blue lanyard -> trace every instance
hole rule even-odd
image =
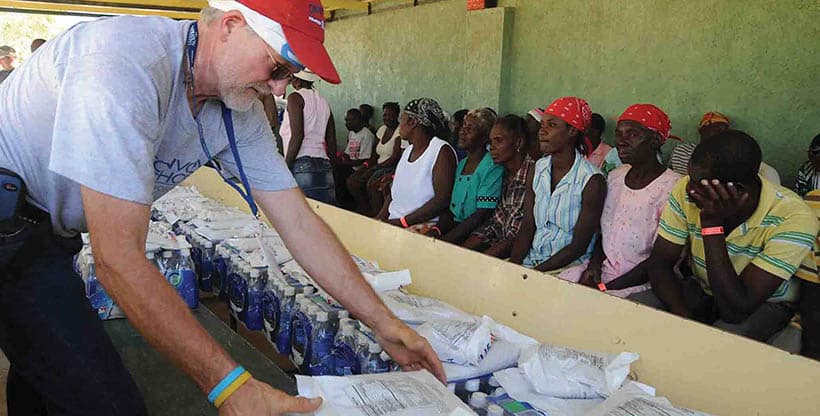
[[[225,182],[239,193],[249,206],[251,211],[254,216],[258,217],[258,208],[251,194],[249,183],[245,174],[236,143],[235,134],[233,126],[231,110],[226,107],[224,103],[220,103],[221,105],[223,122],[225,126],[229,145],[240,176],[241,187],[233,181],[226,177],[221,168],[215,168]],[[198,33],[197,22],[194,22],[189,29],[186,43],[187,47],[186,51],[192,86],[194,81],[193,65],[198,41]],[[197,114],[194,118],[196,123],[201,145],[206,156],[209,162],[213,159],[206,144],[202,125]]]

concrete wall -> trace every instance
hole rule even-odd
[[[609,121],[606,139],[611,141],[615,118],[632,102],[651,102],[666,110],[672,119],[673,133],[693,142],[697,140],[696,125],[704,111],[722,111],[762,144],[765,160],[777,168],[789,186],[812,137],[820,132],[820,4],[813,0],[765,1],[761,0],[623,1],[592,0],[567,2],[530,0],[500,0],[498,9],[467,13],[464,1],[449,0],[421,4],[417,7],[397,6],[408,2],[385,2],[370,15],[342,16],[328,24],[327,44],[344,81],[339,87],[323,85],[318,88],[330,98],[340,129],[340,139],[343,143],[343,110],[366,101],[378,108],[383,101],[398,100],[402,105],[414,97],[433,96],[451,113],[462,107],[495,106],[502,113],[521,113],[566,94],[582,96]]]

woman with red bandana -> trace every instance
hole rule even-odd
[[[608,188],[601,220],[601,236],[596,245],[589,262],[563,271],[559,276],[563,279],[597,288],[619,297],[623,297],[649,289],[647,269],[647,264],[657,232],[660,217],[673,187],[682,176],[660,164],[657,156],[669,135],[671,125],[667,116],[663,111],[651,104],[636,104],[626,109],[619,119],[615,132],[617,154],[625,164],[609,173],[607,184]]]
[[[564,97],[554,101],[544,112],[539,133],[540,148],[544,156],[538,160],[533,171],[529,174],[524,205],[525,213],[521,229],[512,250],[511,261],[542,271],[549,271],[581,263],[588,260],[592,252],[606,193],[606,185],[601,171],[585,159],[584,134],[591,124],[591,111],[586,101],[576,97]]]

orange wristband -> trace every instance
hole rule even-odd
[[[407,222],[405,217],[404,216],[400,218],[400,222],[403,226],[404,228],[408,228],[409,226],[409,224]]]
[[[598,289],[602,292],[606,292],[607,290],[607,288],[604,282],[599,282],[598,285]]]
[[[715,227],[710,227],[702,228],[701,231],[702,236],[723,235],[724,233],[724,228],[721,226],[717,226]]]

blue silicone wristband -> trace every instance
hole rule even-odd
[[[232,383],[241,375],[246,371],[242,366],[238,366],[237,368],[232,371],[221,380],[211,391],[208,395],[208,399],[211,404],[213,404],[218,396]]]

